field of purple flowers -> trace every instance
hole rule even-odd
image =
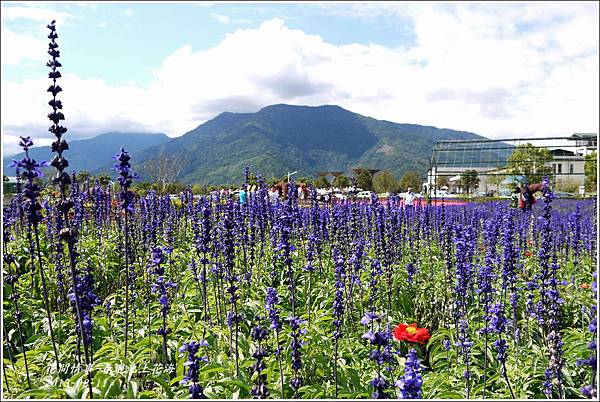
[[[18,192],[3,212],[3,343],[2,390],[4,398],[570,398],[597,396],[596,246],[597,230],[595,200],[579,201],[555,200],[546,182],[542,197],[530,213],[512,209],[502,202],[449,206],[406,207],[393,195],[384,206],[375,196],[367,203],[319,204],[314,189],[307,206],[299,206],[292,185],[291,197],[272,205],[262,178],[257,174],[259,187],[244,204],[228,199],[193,196],[189,190],[176,200],[152,192],[140,199],[129,189],[135,177],[127,151],[122,149],[115,157],[120,186],[115,193],[95,182],[77,182],[77,174],[67,174],[68,150],[57,81],[60,77],[55,27],[50,24],[51,132],[55,133],[52,190],[41,190],[38,181],[43,165],[27,157],[14,163],[20,181]],[[29,137],[20,142],[26,153],[33,144]]]

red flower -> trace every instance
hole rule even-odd
[[[524,252],[526,253],[524,253],[526,257],[530,257],[532,256],[532,252],[528,250],[526,251]]]
[[[580,283],[580,288],[585,289],[591,288],[589,287],[591,286],[587,283],[582,283],[581,285]]]
[[[429,340],[431,336],[429,332],[426,328],[418,328],[416,324],[399,324],[394,331],[394,338],[399,341],[404,341],[414,343],[424,344]]]

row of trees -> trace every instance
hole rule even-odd
[[[421,176],[418,172],[410,171],[405,173],[398,182],[391,172],[384,170],[373,175],[368,169],[360,169],[357,174],[356,179],[356,186],[367,191],[374,191],[378,193],[390,193],[406,191],[409,187],[418,192],[421,187]],[[313,182],[316,188],[327,188],[331,187],[344,188],[352,186],[352,180],[346,176],[339,175],[331,182],[324,177],[320,177]]]

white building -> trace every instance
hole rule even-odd
[[[500,180],[495,180],[498,176],[502,178],[509,174],[506,167],[494,168],[460,167],[453,166],[451,167],[432,167],[428,173],[427,180],[423,185],[423,192],[426,193],[431,189],[432,194],[436,189],[441,190],[440,178],[445,177],[446,186],[448,191],[459,194],[467,192],[464,189],[460,188],[459,183],[461,173],[470,170],[474,170],[480,173],[478,187],[471,192],[495,193],[505,187],[500,184]],[[585,179],[585,154],[591,152],[590,146],[578,148],[576,152],[560,148],[549,150],[553,156],[553,160],[545,165],[551,167],[553,174],[552,182],[553,186],[556,190],[576,192],[578,187],[584,185]]]
[[[584,169],[585,163],[585,153],[581,154],[571,151],[563,149],[554,149],[550,151],[553,156],[553,161],[547,164],[547,166],[552,166],[552,171],[554,175],[554,185],[558,188],[565,186],[576,186],[578,187],[584,185],[585,179],[585,173]],[[588,152],[587,150],[583,152]]]
[[[442,190],[440,180],[443,176],[444,184],[450,192],[460,193],[465,192],[459,186],[460,175],[468,170],[476,170],[479,174],[479,187],[472,192],[495,192],[502,189],[499,178],[505,178],[508,173],[506,164],[514,146],[521,142],[530,142],[529,139],[473,141],[439,141],[433,151],[432,156],[432,165],[427,175],[427,180],[423,184],[423,191],[432,193],[436,190]],[[598,135],[591,133],[575,133],[568,137],[559,139],[553,138],[555,146],[547,146],[554,159],[546,165],[552,169],[552,183],[555,189],[561,191],[577,192],[578,187],[584,185],[585,179],[585,156],[597,150]],[[536,148],[546,146],[537,144]],[[532,138],[531,142],[535,143],[536,138]]]
[[[575,142],[576,147],[575,152],[578,155],[584,156],[588,154],[597,150],[597,145],[598,135],[591,133],[575,133],[569,138]]]
[[[424,194],[431,191],[432,196],[435,191],[435,189],[442,190],[442,180],[446,182],[444,190],[457,194],[466,193],[466,190],[462,189],[458,184],[462,173],[468,170],[474,170],[481,174],[479,177],[480,180],[478,188],[472,190],[471,193],[482,192],[487,192],[493,189],[486,184],[484,173],[488,173],[496,171],[496,168],[484,167],[477,167],[443,166],[441,167],[433,167],[428,171],[427,180],[426,182],[422,184],[422,190]],[[441,179],[443,176],[445,179]]]

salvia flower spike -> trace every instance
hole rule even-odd
[[[87,376],[89,397],[93,398],[90,351],[86,339],[84,328],[84,318],[81,307],[81,300],[77,283],[77,255],[76,246],[78,233],[77,228],[72,226],[69,219],[69,213],[74,204],[67,195],[68,187],[71,183],[71,178],[66,169],[69,165],[67,160],[62,153],[69,148],[66,140],[61,137],[68,131],[65,127],[59,124],[64,118],[64,114],[60,111],[63,107],[62,102],[57,99],[57,94],[63,90],[57,83],[57,79],[61,77],[57,69],[62,66],[58,59],[60,55],[56,41],[58,37],[55,25],[56,20],[52,21],[47,27],[51,31],[48,36],[50,40],[48,53],[51,57],[47,64],[50,69],[49,77],[53,81],[47,91],[53,95],[49,104],[52,108],[52,112],[47,116],[52,123],[49,129],[57,138],[52,144],[52,152],[56,153],[50,164],[58,170],[53,182],[58,185],[60,193],[60,200],[58,204],[58,209],[63,215],[64,226],[58,236],[67,243],[69,255],[71,279],[73,285],[73,301],[75,305],[76,321],[82,325],[78,325],[78,334],[83,345]]]

